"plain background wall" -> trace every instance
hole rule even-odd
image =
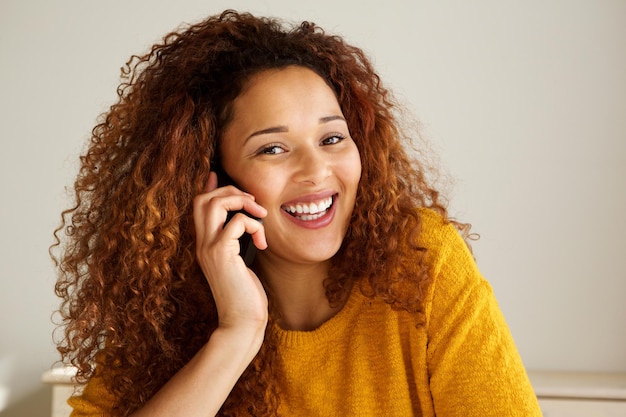
[[[452,214],[471,223],[482,238],[473,245],[480,268],[492,283],[528,369],[626,371],[626,277],[624,260],[626,227],[626,4],[623,0],[561,1],[336,1],[297,2],[289,0],[245,1],[43,1],[0,0],[0,414],[42,416],[47,413],[49,390],[38,379],[58,358],[51,339],[51,313],[58,303],[52,291],[56,274],[47,253],[61,210],[69,204],[64,188],[72,184],[78,156],[98,115],[113,102],[120,68],[131,54],[142,52],[182,22],[193,22],[229,7],[296,20],[309,19],[361,46],[370,55],[386,83],[422,123],[423,132],[455,184],[450,195]]]

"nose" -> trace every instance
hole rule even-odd
[[[311,146],[299,150],[297,156],[294,161],[296,165],[293,177],[294,181],[300,183],[308,183],[314,185],[322,184],[332,173],[331,162],[329,158],[322,149],[322,147],[316,146]]]

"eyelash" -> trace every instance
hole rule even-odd
[[[346,138],[344,134],[334,133],[329,135],[322,139],[321,144],[326,146],[331,145],[337,144]],[[273,149],[278,148],[284,151],[281,145],[277,144],[270,144],[260,149],[257,153],[259,155],[275,155],[281,152],[272,152]],[[330,139],[334,140],[333,143],[328,143]]]
[[[346,138],[347,137],[343,135],[338,133],[334,133],[329,135],[322,140],[322,144],[327,144],[324,142],[326,142],[331,139],[337,139],[336,142],[335,142],[331,144],[336,144],[340,142]]]
[[[275,144],[270,144],[260,149],[258,152],[259,155],[274,155],[279,154],[275,152],[271,152],[272,149],[279,148],[284,151],[284,150],[281,145]]]

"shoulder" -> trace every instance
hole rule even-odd
[[[425,259],[430,271],[431,280],[425,301],[425,309],[430,323],[449,317],[449,312],[461,308],[474,308],[484,302],[490,303],[494,301],[491,286],[482,275],[469,246],[453,223],[445,219],[433,210],[419,209],[419,216],[421,220],[422,228],[419,238],[419,245],[426,250]]]
[[[115,401],[113,395],[107,389],[102,378],[98,374],[89,380],[81,389],[78,393],[76,393],[68,399],[68,403],[73,410],[72,417],[108,415],[112,415],[113,406]]]
[[[438,213],[430,209],[421,208],[417,210],[421,223],[421,228],[417,244],[426,249],[427,260],[436,273],[445,265],[452,267],[475,267],[474,259],[469,246],[453,223]]]

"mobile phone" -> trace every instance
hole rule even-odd
[[[249,268],[253,264],[256,253],[256,248],[252,240],[252,236],[248,233],[244,233],[239,239],[240,249],[240,255]],[[223,169],[219,163],[212,164],[212,169],[217,175],[218,187],[230,185],[240,188]],[[230,221],[235,214],[242,213],[256,220],[260,221],[260,219],[252,216],[243,210],[233,211],[228,213],[224,226]]]

